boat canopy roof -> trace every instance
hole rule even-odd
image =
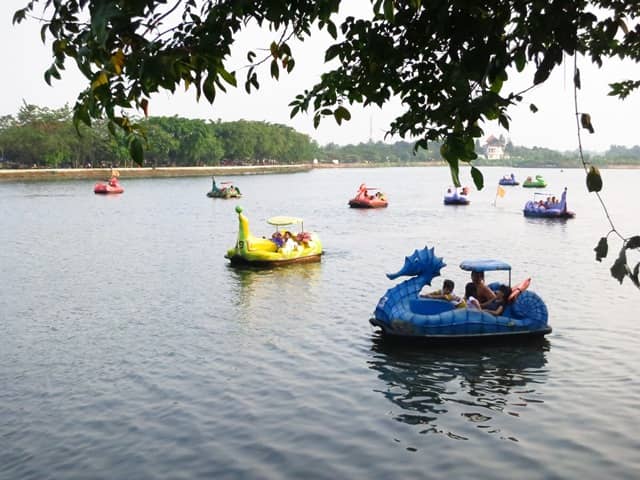
[[[480,272],[489,271],[504,270],[511,271],[511,266],[503,261],[491,259],[486,259],[484,260],[464,260],[460,265],[461,270]]]
[[[283,226],[303,223],[303,218],[284,216],[275,216],[268,219],[267,222],[268,224],[276,226]]]

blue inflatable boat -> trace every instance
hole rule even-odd
[[[523,213],[525,217],[549,218],[560,219],[575,218],[575,212],[569,211],[567,208],[567,202],[566,198],[567,194],[567,189],[565,188],[559,201],[555,201],[556,197],[546,193],[536,193],[533,200],[526,203],[523,209]],[[536,201],[536,196],[547,197],[547,200],[542,200]]]
[[[502,177],[499,181],[499,184],[505,186],[518,186],[519,182],[515,179],[515,175],[511,172],[510,176],[506,176]]]
[[[512,301],[508,303],[501,315],[497,316],[478,310],[463,308],[455,308],[452,302],[419,297],[420,290],[426,285],[430,285],[433,278],[440,275],[440,270],[446,265],[440,257],[435,256],[434,249],[426,247],[405,258],[404,267],[396,273],[386,275],[392,280],[402,276],[412,276],[389,290],[379,301],[370,322],[373,326],[380,328],[383,336],[406,339],[412,338],[438,342],[447,342],[477,340],[484,341],[490,340],[541,337],[551,332],[552,328],[548,324],[548,310],[543,300],[535,293],[520,286],[513,289],[511,295]],[[460,266],[463,270],[480,272],[500,270],[509,271],[509,287],[511,283],[510,266],[503,262],[495,260],[464,261]],[[496,289],[499,284],[491,283],[490,288]]]

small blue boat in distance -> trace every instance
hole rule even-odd
[[[505,186],[518,186],[519,182],[515,179],[515,175],[511,172],[510,176],[504,176],[499,180],[499,184]]]
[[[425,247],[421,250],[415,250],[411,256],[405,257],[404,266],[396,273],[386,275],[392,280],[402,276],[411,277],[388,290],[380,299],[370,320],[371,325],[380,328],[383,337],[406,340],[423,340],[428,342],[449,343],[464,341],[486,341],[541,338],[552,331],[548,323],[548,310],[543,300],[535,293],[527,289],[530,279],[526,280],[512,290],[509,301],[501,314],[497,316],[478,310],[463,308],[456,308],[453,303],[443,300],[419,297],[420,292],[425,285],[430,285],[433,278],[440,275],[440,270],[446,265],[442,258],[435,256],[434,249]],[[463,270],[480,272],[504,270],[509,272],[509,286],[511,286],[511,268],[509,264],[498,260],[463,261],[460,266]],[[500,283],[490,283],[489,288],[497,289]]]

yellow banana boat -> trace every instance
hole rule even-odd
[[[311,232],[304,232],[302,219],[295,217],[285,217],[281,216],[269,218],[266,222],[277,227],[271,238],[257,237],[253,236],[249,227],[249,221],[243,213],[242,207],[236,206],[239,222],[239,230],[235,246],[227,251],[225,258],[229,259],[232,265],[277,266],[295,263],[314,262],[319,262],[322,254],[322,245],[318,236]],[[300,232],[294,235],[288,230],[280,228],[296,224],[300,224]]]

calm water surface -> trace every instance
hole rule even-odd
[[[510,169],[484,168],[488,188],[474,193],[469,207],[444,207],[441,197],[450,180],[446,168],[325,169],[302,174],[230,177],[246,195],[240,201],[207,199],[208,178],[124,180],[125,194],[111,197],[94,196],[91,181],[0,184],[0,479],[135,479],[430,478],[640,478],[640,379],[640,292],[627,281],[621,286],[608,275],[619,246],[612,238],[610,258],[595,263],[593,246],[610,229],[595,197],[587,193],[582,170],[514,170],[518,178],[542,172],[554,194],[569,187],[569,205],[578,218],[560,223],[524,218],[520,210],[533,191],[511,186],[493,207],[497,180]],[[459,293],[469,277],[456,266],[465,258],[497,257],[511,263],[515,282],[532,275],[532,287],[548,304],[553,332],[541,346],[432,349],[394,346],[383,343],[367,323],[378,299],[392,284],[383,273],[399,270],[405,256],[427,244],[448,262],[442,277],[454,279]],[[327,251],[321,263],[269,271],[231,269],[222,255],[236,240],[238,202],[244,207],[255,235],[271,234],[264,220],[275,213],[303,216],[306,229],[319,232]],[[640,218],[631,203],[640,180],[640,170],[606,170],[604,197],[616,225],[627,235],[640,233]],[[388,210],[352,211],[346,204],[361,182],[384,188],[391,202]],[[506,280],[495,272],[487,280]]]

